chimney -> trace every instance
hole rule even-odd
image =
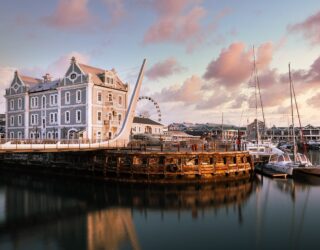
[[[48,73],[46,73],[43,77],[43,81],[46,82],[50,82],[52,78],[50,74]]]

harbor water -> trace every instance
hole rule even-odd
[[[13,172],[1,171],[0,178],[0,249],[18,250],[56,249],[215,249],[318,249],[320,217],[320,178],[313,178],[296,180],[290,179],[272,179],[258,175],[251,180],[225,184],[189,185],[128,185],[124,184],[96,182],[88,180],[35,175]],[[318,150],[309,153],[313,163],[320,164],[320,154]]]

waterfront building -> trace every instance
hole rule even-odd
[[[253,122],[247,125],[247,129],[246,133],[247,137],[247,140],[252,141],[257,139],[257,137],[262,138],[264,138],[266,133],[266,130],[264,122],[257,120],[256,118]],[[258,131],[258,136],[257,134]]]
[[[5,92],[6,104],[6,138],[33,139],[92,139],[105,140],[114,137],[121,126],[126,114],[128,95],[128,84],[122,82],[114,69],[110,70],[106,70],[79,63],[72,57],[70,65],[66,70],[65,75],[60,79],[52,80],[48,73],[41,79],[21,75],[16,71],[10,86]]]
[[[6,123],[5,114],[0,114],[0,138],[4,138],[5,136],[5,125]]]
[[[145,117],[134,117],[132,127],[132,134],[142,134],[140,133],[150,134],[158,136],[163,134],[163,131],[164,125],[158,122],[157,122]]]

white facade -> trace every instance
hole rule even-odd
[[[146,134],[159,135],[163,135],[163,131],[164,125],[163,125],[148,118],[136,117],[135,116],[133,121],[132,128],[132,134]]]

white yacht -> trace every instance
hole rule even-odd
[[[264,165],[264,168],[271,169],[277,172],[279,172],[287,174],[290,176],[297,172],[302,172],[306,174],[312,174],[313,171],[315,173],[320,171],[320,167],[313,167],[311,163],[307,157],[303,154],[299,153],[297,153],[295,157],[295,161],[293,161],[287,153],[283,153],[285,154],[279,155],[275,154],[270,156],[270,158],[268,163]]]
[[[268,161],[270,156],[273,155],[280,155],[284,154],[284,152],[271,143],[263,143],[259,144],[253,143],[247,143],[246,146],[246,150],[250,152],[248,153],[253,156],[254,162],[266,162]]]

